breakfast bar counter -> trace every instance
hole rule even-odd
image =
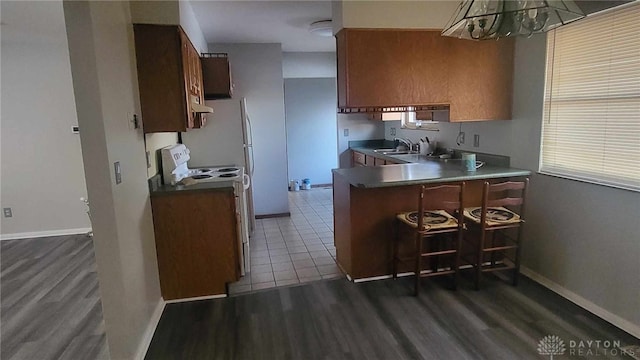
[[[367,167],[333,169],[334,237],[338,265],[352,280],[391,276],[392,270],[392,243],[396,214],[417,209],[419,188],[424,184],[440,184],[466,181],[464,207],[480,206],[483,182],[487,180],[499,182],[529,176],[531,171],[526,170],[486,165],[473,172],[464,171],[459,159],[423,161],[415,163]],[[410,271],[401,267],[400,271]]]

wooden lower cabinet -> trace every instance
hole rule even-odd
[[[370,155],[366,155],[357,151],[352,151],[352,167],[365,166],[381,166],[385,165],[398,164],[397,162],[392,161]]]
[[[157,256],[162,296],[166,300],[225,294],[227,283],[237,281],[240,276],[240,272],[236,211],[233,187],[211,191],[194,191],[155,195],[151,197]]]
[[[365,161],[365,155],[361,153],[356,151],[352,151],[353,153],[353,167],[362,166],[366,166]]]

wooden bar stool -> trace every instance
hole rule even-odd
[[[529,179],[522,181],[512,181],[495,184],[485,182],[483,187],[482,206],[478,207],[464,208],[464,215],[468,230],[472,237],[465,238],[465,240],[475,240],[475,258],[472,262],[475,272],[475,288],[480,289],[481,272],[506,271],[513,271],[512,284],[517,286],[520,265],[521,239],[524,223],[525,200]]]
[[[393,244],[393,277],[397,279],[398,269],[398,264],[402,262],[413,262],[415,277],[415,295],[418,295],[421,277],[427,277],[443,275],[452,275],[454,290],[457,286],[460,261],[459,255],[463,230],[463,198],[465,182],[454,185],[444,185],[431,187],[421,186],[418,195],[418,209],[415,211],[398,214],[396,220],[396,237]],[[403,241],[402,235],[407,232],[414,238],[414,252],[408,256],[399,256],[399,244]],[[424,260],[428,261],[429,269],[424,269]],[[445,263],[440,262],[447,259]]]

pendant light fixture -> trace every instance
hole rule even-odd
[[[442,35],[464,39],[477,40],[484,40],[523,35],[528,36],[537,33],[545,32],[585,17],[584,12],[571,0],[464,0],[459,6],[457,11],[442,32]]]

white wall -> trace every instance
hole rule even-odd
[[[236,122],[235,131],[228,125],[224,126],[229,132],[217,131],[221,128],[215,124],[222,116],[216,115],[216,102],[213,102],[214,114],[205,128],[185,134],[184,141],[191,149],[195,163],[209,162],[205,159],[195,159],[197,153],[206,153],[210,148],[208,143],[219,143],[231,144],[223,150],[239,158],[242,154],[240,113],[233,110],[242,97],[247,97],[247,109],[253,123],[253,137],[255,173],[252,179],[255,211],[256,215],[289,213],[287,190],[288,185],[283,81],[281,44],[209,44],[209,49],[215,52],[228,52],[233,79],[235,85],[233,98],[225,107],[226,119],[219,120]]]
[[[141,130],[130,130],[126,118],[127,113],[139,113],[136,70],[134,58],[133,35],[128,2],[87,2],[65,1],[64,6],[77,111],[82,131],[81,138],[87,182],[94,224],[94,242],[105,324],[110,353],[113,359],[132,359],[145,350],[139,347],[149,340],[162,305],[159,284],[155,245],[144,152],[144,142]],[[112,168],[115,161],[120,161],[122,169],[122,183],[116,185]]]
[[[285,79],[285,102],[287,143],[288,173],[290,179],[299,179],[309,178],[313,184],[332,184],[332,178],[331,169],[338,168],[337,143],[336,133],[337,129],[336,104],[337,99],[335,78],[304,79]]]
[[[337,131],[339,164],[339,168],[351,167],[351,153],[349,149],[348,141],[362,140],[385,139],[385,124],[381,121],[374,121],[368,120],[366,114],[338,114],[338,127]],[[348,136],[344,136],[344,130],[348,130]]]
[[[147,176],[150,178],[159,173],[162,165],[161,162],[161,156],[160,149],[161,149],[167,146],[177,144],[178,140],[178,132],[173,132],[171,133],[153,133],[145,134],[145,149],[149,154],[149,162],[151,166],[147,170]]]
[[[437,1],[433,0],[423,1],[404,1],[400,0],[374,1],[346,1],[332,1],[332,10],[334,26],[334,33],[343,28],[411,28],[434,29],[442,29],[454,14],[460,2],[456,1]]]
[[[432,141],[437,141],[440,148],[449,148],[459,150],[496,154],[509,156],[511,149],[511,121],[505,121],[475,122],[457,123],[450,123],[442,122],[433,126],[440,131],[434,131],[402,129],[400,121],[387,121],[385,124],[385,139],[392,140],[396,137],[400,137],[407,138],[415,142],[426,136]],[[456,141],[459,131],[465,132],[465,144],[457,145]],[[474,147],[474,135],[480,135],[480,147]],[[391,128],[395,128],[396,135],[391,135]]]
[[[2,174],[1,193],[2,207],[12,207],[13,218],[2,218],[1,231],[3,238],[24,237],[88,231],[90,225],[86,212],[86,206],[79,199],[87,196],[79,135],[71,133],[71,127],[78,124],[76,115],[62,5],[61,1],[43,2],[4,2],[0,4],[2,20],[1,67],[2,86],[1,99],[1,170]]]
[[[337,75],[337,69],[336,56],[335,52],[283,52],[283,75],[285,79],[290,78],[335,78]]]
[[[200,53],[208,52],[208,45],[198,22],[195,16],[195,14],[189,1],[178,1],[179,7],[179,22],[194,46]]]

